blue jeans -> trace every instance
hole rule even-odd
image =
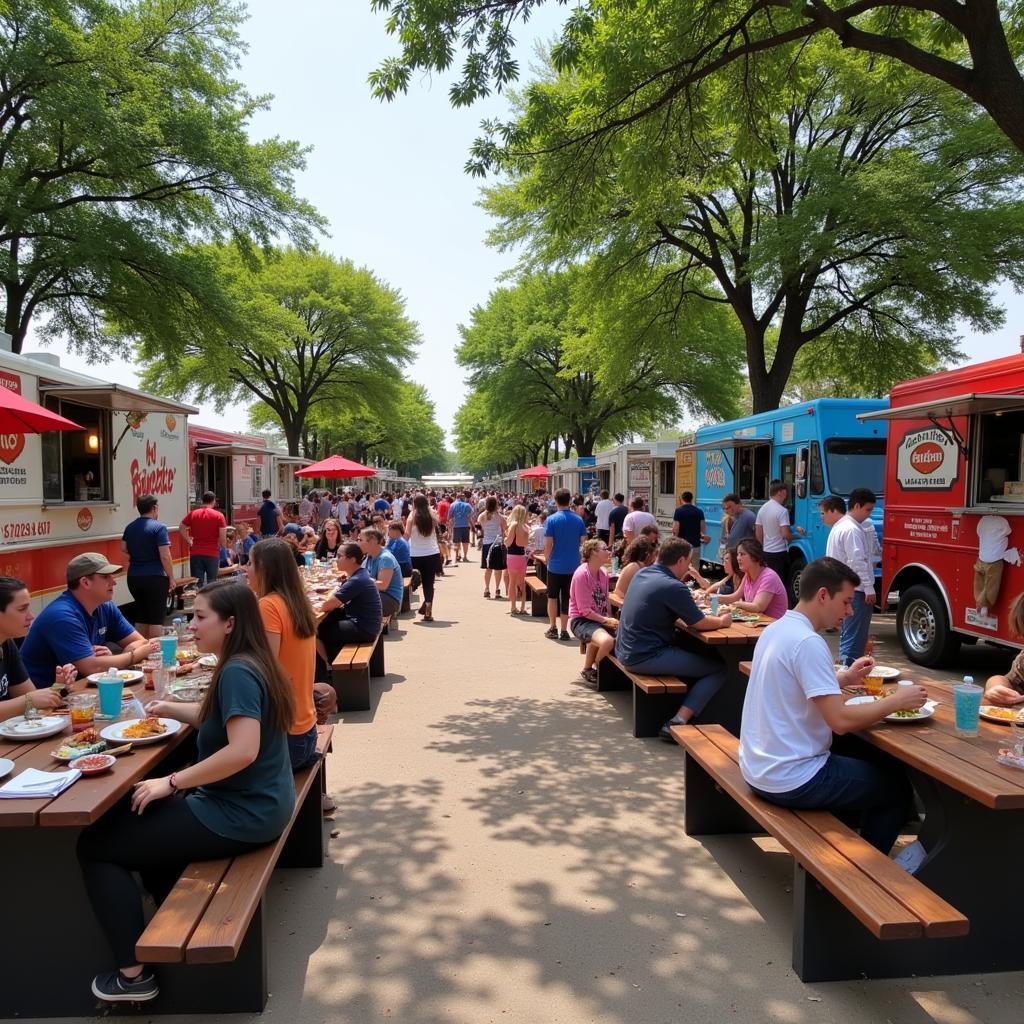
[[[218,556],[190,555],[190,574],[197,578],[197,588],[201,589],[206,583],[212,582],[218,579],[219,560]]]
[[[911,806],[912,791],[904,771],[897,762],[888,763],[831,753],[823,766],[809,782],[787,793],[769,793],[752,788],[763,800],[787,808],[859,813],[861,834],[864,839],[882,852],[888,854],[908,818]]]
[[[291,766],[293,771],[303,768],[319,759],[316,753],[317,737],[317,728],[315,724],[310,730],[303,734],[294,735],[288,734],[287,741]]]
[[[855,591],[852,603],[852,614],[842,621],[839,651],[839,660],[845,666],[849,666],[855,660],[863,655],[869,633],[874,605],[866,602],[864,594],[860,591]]]
[[[728,673],[724,665],[717,657],[694,653],[677,647],[667,647],[655,655],[639,662],[630,662],[627,667],[638,674],[647,675],[670,675],[684,679],[689,685],[681,706],[691,710],[696,717],[726,681]]]

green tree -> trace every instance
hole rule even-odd
[[[525,244],[529,266],[590,258],[599,283],[620,274],[637,278],[642,293],[666,292],[668,316],[693,316],[694,305],[727,306],[742,334],[755,412],[778,406],[801,348],[818,342],[817,351],[843,348],[848,365],[871,363],[871,384],[892,384],[909,365],[956,358],[956,321],[966,319],[982,331],[998,324],[1002,315],[992,302],[991,285],[1000,277],[1024,285],[1024,205],[1018,197],[1023,159],[967,101],[926,80],[914,79],[862,54],[845,53],[825,39],[810,42],[792,58],[792,86],[762,99],[753,116],[742,96],[721,80],[705,90],[703,101],[673,121],[640,120],[611,144],[593,148],[586,159],[558,142],[608,100],[601,67],[546,77],[524,95],[516,130],[538,154],[508,160],[509,181],[486,192],[486,205],[501,223],[492,240],[502,245]],[[623,15],[623,35],[636,31],[631,11]]]
[[[203,253],[210,275],[216,275],[221,290],[231,298],[228,317],[208,320],[202,308],[184,301],[171,319],[156,313],[137,333],[139,359],[147,364],[143,384],[162,393],[184,395],[224,403],[257,399],[270,410],[285,436],[290,454],[311,453],[311,413],[326,405],[376,408],[397,401],[403,367],[410,362],[419,339],[416,325],[406,317],[402,295],[377,279],[371,271],[320,253],[303,253],[291,248],[251,266],[232,247],[212,248]]]
[[[186,296],[215,316],[223,302],[190,245],[200,240],[238,240],[242,247],[286,237],[306,247],[322,219],[294,193],[294,174],[304,166],[304,151],[295,143],[275,138],[252,143],[247,134],[253,115],[267,107],[268,97],[252,97],[231,77],[244,48],[237,31],[244,14],[229,0],[0,0],[0,283],[3,293],[3,325],[18,352],[33,321],[44,336],[59,336],[94,359],[108,353],[114,341],[103,329],[108,314],[126,325],[172,308]]]
[[[839,42],[845,48],[887,57],[962,94],[984,109],[1016,148],[1024,151],[1024,82],[1019,67],[1024,39],[1024,14],[1020,5],[1009,0],[852,0],[846,3],[817,0],[658,0],[628,8],[646,15],[645,34],[608,31],[607,16],[625,11],[625,6],[595,0],[577,5],[567,19],[554,58],[561,69],[577,66],[582,50],[596,46],[607,71],[622,67],[615,92],[597,121],[576,127],[575,139],[584,144],[649,118],[660,122],[689,107],[701,85],[724,69],[739,68],[745,99],[760,91],[757,64],[762,55],[821,34]],[[387,31],[399,38],[401,50],[369,76],[375,95],[388,99],[407,90],[414,73],[450,70],[460,49],[465,53],[460,76],[449,91],[452,105],[465,106],[494,89],[502,90],[518,77],[519,67],[513,56],[515,24],[526,22],[546,0],[492,0],[484,5],[466,0],[371,0],[372,9],[388,12]],[[630,76],[628,55],[642,53],[652,69],[648,74]]]

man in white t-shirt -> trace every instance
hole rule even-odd
[[[594,511],[596,519],[595,527],[598,538],[608,543],[610,527],[609,516],[616,504],[610,499],[608,490],[602,490],[600,494],[600,499],[597,504]]]
[[[830,528],[825,553],[848,566],[861,579],[853,599],[851,615],[843,621],[839,649],[839,660],[846,667],[864,654],[875,603],[873,554],[869,546],[863,524],[868,521],[876,501],[874,493],[865,488],[855,488],[850,493],[849,508],[845,515],[838,514],[843,505],[843,499],[835,496],[823,499],[819,504],[822,519]]]
[[[763,504],[757,512],[755,524],[755,537],[762,545],[765,556],[765,565],[775,570],[785,584],[788,580],[789,559],[788,548],[794,537],[791,529],[789,512],[784,503],[788,493],[788,486],[782,480],[773,480],[769,485],[769,500]]]
[[[626,516],[623,522],[623,537],[626,545],[639,536],[643,528],[650,525],[657,527],[657,521],[654,515],[644,510],[644,501],[643,497],[635,496],[631,502],[631,510]]]
[[[840,687],[859,684],[875,662],[866,656],[837,674],[828,645],[817,631],[837,625],[851,615],[851,605],[859,578],[849,567],[827,556],[809,563],[801,574],[799,600],[795,608],[766,628],[756,647],[742,713],[739,764],[745,780],[761,798],[784,807],[860,813],[862,838],[887,854],[909,816],[912,792],[901,765],[853,737],[848,750],[832,751],[833,732],[840,736],[864,729],[896,711],[921,708],[928,696],[921,685],[899,686],[893,695],[868,704],[848,705]]]

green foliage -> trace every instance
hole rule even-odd
[[[298,454],[301,441],[309,452],[310,415],[332,408],[341,411],[398,407],[402,383],[401,370],[410,362],[419,339],[416,325],[406,317],[403,297],[367,270],[317,252],[305,253],[290,249],[253,262],[243,260],[233,246],[197,249],[191,256],[202,263],[225,303],[214,317],[199,305],[185,300],[169,316],[155,312],[145,323],[121,325],[122,337],[137,339],[139,359],[147,364],[143,384],[165,394],[186,395],[219,403],[257,399],[266,407],[256,418],[257,425],[268,425],[267,409],[283,430],[290,454]]]
[[[310,205],[294,196],[294,175],[304,166],[305,152],[296,143],[276,138],[252,143],[247,134],[252,117],[267,106],[268,97],[252,97],[232,77],[244,48],[237,30],[244,17],[240,4],[223,0],[0,0],[0,283],[3,287],[3,324],[18,351],[35,315],[42,314],[40,330],[95,358],[109,353],[115,342],[103,329],[106,315],[126,324],[151,319],[184,299],[216,311],[223,303],[191,248],[200,240],[235,241],[242,249],[287,237],[304,247],[323,222]]]

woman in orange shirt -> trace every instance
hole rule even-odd
[[[293,770],[298,770],[316,760],[317,718],[314,696],[316,623],[312,607],[304,590],[292,550],[285,542],[275,538],[260,540],[252,549],[247,568],[259,605],[270,648],[291,684],[295,706],[295,715],[288,737],[288,746]]]

